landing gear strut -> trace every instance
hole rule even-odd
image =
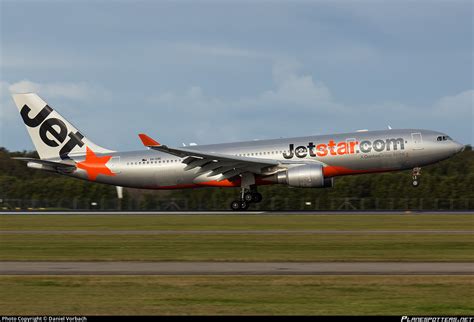
[[[418,187],[420,184],[421,168],[419,167],[414,167],[412,171],[412,186],[414,187]]]
[[[250,189],[244,188],[242,188],[240,196],[241,197],[237,200],[232,201],[230,205],[231,209],[235,211],[242,210],[247,210],[249,207],[251,203],[257,203],[261,202],[263,198],[261,194],[257,191],[255,186],[251,186]]]

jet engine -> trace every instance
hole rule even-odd
[[[323,171],[323,166],[318,164],[312,165],[301,165],[292,167],[282,172],[276,173],[276,181],[282,184],[286,184],[293,187],[308,188],[325,188],[333,186],[333,178],[324,178]]]

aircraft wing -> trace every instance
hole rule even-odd
[[[270,159],[246,157],[224,154],[213,152],[204,152],[183,148],[171,148],[165,145],[163,145],[143,134],[139,134],[140,138],[144,145],[152,149],[174,155],[184,159],[182,162],[186,164],[185,170],[189,170],[199,168],[197,175],[202,175],[208,173],[206,177],[220,176],[215,180],[221,181],[238,175],[245,172],[268,175],[278,172],[282,163],[276,160]]]

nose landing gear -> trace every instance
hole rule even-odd
[[[412,171],[412,186],[414,187],[418,187],[420,184],[420,178],[419,178],[421,175],[421,168],[419,167],[414,167]]]

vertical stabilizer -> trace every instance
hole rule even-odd
[[[49,106],[36,93],[28,93],[26,94],[13,94],[13,99],[27,128],[28,132],[41,159],[68,159],[70,155],[85,154],[87,147],[96,153],[109,153],[114,151],[106,149],[95,144],[84,136],[79,130]]]

